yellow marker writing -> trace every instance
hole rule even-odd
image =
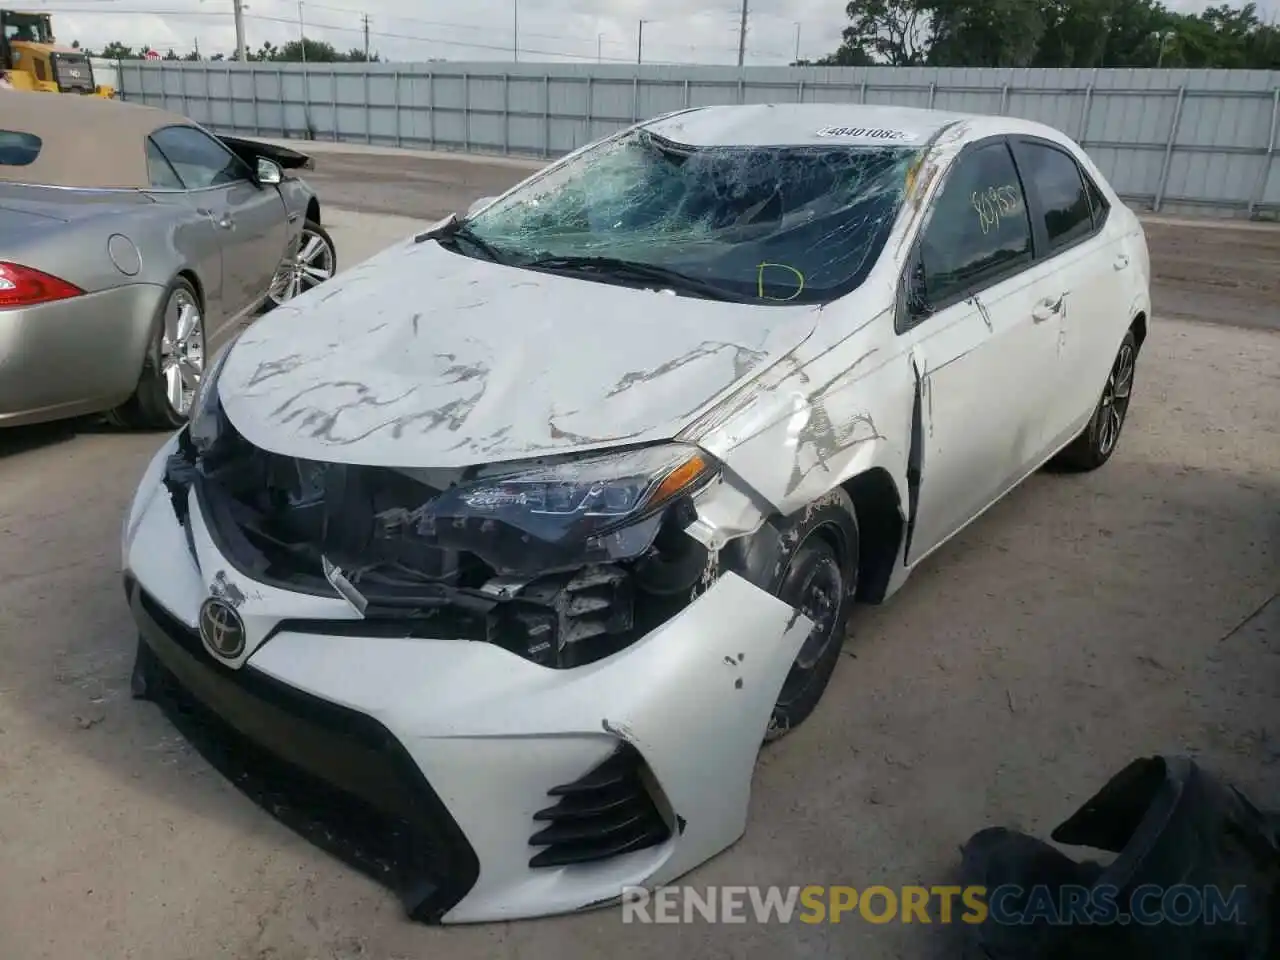
[[[802,272],[790,265],[778,263],[761,262],[758,267],[757,283],[758,293],[758,298],[781,302],[786,302],[796,299],[803,291],[805,284],[805,278]],[[797,278],[798,286],[794,293],[786,297],[769,297],[764,294],[764,276],[766,269],[771,267],[782,269],[790,272]]]

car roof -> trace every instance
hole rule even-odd
[[[669,115],[645,125],[652,132],[679,143],[691,146],[723,146],[878,145],[923,146],[939,131],[955,122],[973,118],[965,114],[888,105],[870,105],[839,103],[780,103],[702,107]]]
[[[15,182],[98,189],[122,188],[141,189],[149,187],[145,145],[146,137],[158,128],[175,124],[193,126],[187,118],[154,107],[92,96],[24,91],[0,91],[0,130],[36,135],[43,142],[34,162],[24,165],[0,164],[0,182]]]

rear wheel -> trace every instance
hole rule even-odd
[[[1107,462],[1116,449],[1122,429],[1126,420],[1134,383],[1138,346],[1134,333],[1130,329],[1123,339],[1093,416],[1085,430],[1054,459],[1054,464],[1068,469],[1087,471],[1097,469]]]
[[[335,245],[326,230],[318,223],[308,219],[303,228],[296,253],[281,264],[271,285],[268,296],[268,308],[282,304],[319,285],[332,277],[336,271],[337,261]]]
[[[116,425],[135,428],[163,430],[177,428],[185,422],[203,373],[205,357],[205,335],[202,304],[194,287],[186,278],[177,277],[171,285],[154,328],[135,393],[127,402],[108,415]]]

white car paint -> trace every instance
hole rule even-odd
[[[163,488],[165,465],[181,448],[172,438],[148,468],[125,524],[123,558],[126,575],[175,620],[193,629],[209,596],[234,596],[248,643],[224,668],[254,673],[380,722],[424,772],[477,855],[479,878],[440,919],[459,922],[524,917],[580,909],[617,898],[623,885],[667,883],[731,844],[744,831],[753,762],[776,699],[812,621],[716,557],[736,544],[854,497],[866,552],[881,561],[882,583],[868,587],[872,602],[892,596],[919,563],[1088,426],[1125,332],[1150,313],[1148,259],[1140,226],[1084,153],[1059,132],[1022,120],[837,104],[711,108],[678,112],[646,125],[668,139],[692,145],[912,144],[923,150],[879,259],[854,293],[817,307],[724,303],[539,273],[453,254],[432,241],[403,243],[263,319],[234,344],[216,385],[226,417],[256,447],[300,459],[457,473],[466,467],[670,440],[698,445],[723,467],[697,495],[686,534],[709,548],[711,560],[687,607],[616,654],[569,670],[548,669],[484,641],[303,632],[283,621],[321,620],[358,626],[361,614],[337,593],[291,591],[237,569],[215,542],[193,490],[181,495],[191,517],[185,530]],[[946,187],[975,143],[1001,136],[1032,137],[1067,151],[1094,181],[1111,209],[1105,222],[1080,243],[948,304],[914,326],[903,323],[902,280]],[[532,819],[550,788],[581,776],[624,741],[637,749],[651,773],[673,831],[664,843],[594,863],[534,869],[528,863]],[[781,569],[795,543],[783,534],[776,562]],[[530,178],[534,186],[572,159],[567,158]]]

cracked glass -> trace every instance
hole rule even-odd
[[[683,292],[721,291],[726,299],[765,304],[823,303],[847,294],[863,282],[879,256],[902,205],[909,174],[920,150],[895,146],[689,147],[641,130],[599,144],[494,203],[466,222],[466,232],[507,262],[519,266],[565,258],[601,258],[658,269],[697,282]]]

